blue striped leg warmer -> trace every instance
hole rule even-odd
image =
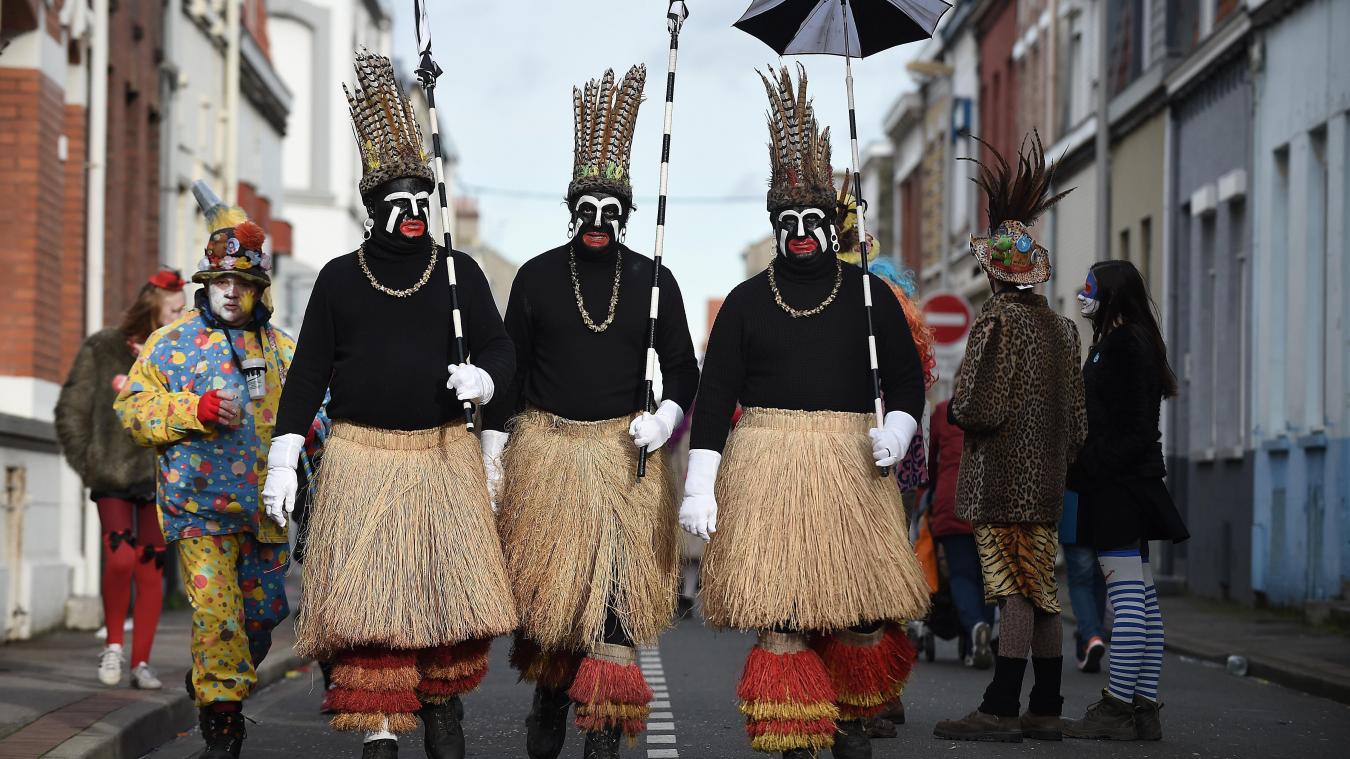
[[[1142,559],[1137,549],[1098,552],[1098,560],[1106,580],[1107,593],[1114,617],[1109,655],[1109,677],[1108,690],[1112,696],[1127,703],[1132,702],[1141,677],[1141,671],[1145,663],[1147,643],[1147,624],[1146,601]]]
[[[1142,569],[1144,588],[1144,605],[1146,617],[1146,646],[1135,690],[1136,694],[1151,701],[1158,701],[1158,686],[1163,661],[1164,643],[1164,631],[1157,590],[1153,578],[1150,566],[1144,562]]]

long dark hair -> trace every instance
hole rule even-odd
[[[126,337],[142,344],[151,333],[163,325],[159,323],[159,314],[162,303],[171,293],[158,287],[154,284],[148,282],[143,285],[136,298],[124,314],[120,326],[121,331]]]
[[[1092,318],[1094,345],[1106,333],[1117,327],[1132,326],[1139,330],[1147,343],[1153,350],[1164,398],[1174,397],[1178,391],[1177,380],[1168,360],[1166,346],[1158,324],[1157,309],[1138,270],[1131,262],[1124,260],[1110,260],[1094,264],[1090,269],[1097,282],[1097,296],[1100,306]]]

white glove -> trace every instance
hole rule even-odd
[[[268,455],[268,474],[264,487],[262,497],[266,515],[280,527],[286,528],[288,516],[293,512],[298,490],[298,481],[296,470],[300,454],[304,446],[305,439],[302,435],[291,433],[273,438]]]
[[[487,404],[492,399],[495,389],[493,380],[487,372],[475,366],[466,363],[448,365],[449,378],[447,382],[447,388],[454,391],[459,400]]]
[[[685,485],[685,493],[679,515],[680,525],[691,534],[708,541],[716,530],[717,506],[715,498],[715,485],[722,454],[706,449],[692,449],[690,453]]]
[[[481,437],[482,457],[490,499],[491,507],[494,514],[498,513],[498,495],[500,491],[503,474],[501,466],[501,454],[509,438],[508,433],[490,430],[484,430]]]
[[[629,428],[629,434],[633,437],[635,445],[640,448],[646,447],[650,453],[658,450],[669,440],[675,428],[679,426],[684,417],[684,412],[679,405],[670,400],[664,400],[655,413],[644,412],[634,419]]]
[[[877,466],[884,467],[895,465],[907,452],[910,444],[918,428],[916,420],[903,411],[893,411],[886,414],[882,428],[870,428],[869,433],[873,448],[873,456]]]

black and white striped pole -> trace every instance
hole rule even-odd
[[[425,0],[414,0],[419,65],[415,73],[426,96],[433,149],[433,166],[441,212],[441,220],[449,284],[455,349],[455,362],[460,365],[467,362],[468,351],[465,340],[458,296],[457,279],[452,252],[450,212],[443,163],[443,156],[435,98],[435,83],[442,71],[432,57],[430,28],[427,16]],[[475,431],[474,409],[471,401],[464,400],[463,407],[467,428],[471,433]]]
[[[865,217],[865,202],[863,198],[860,169],[860,154],[857,130],[853,73],[852,75],[849,23],[851,16],[847,0],[840,0],[843,17],[846,72],[846,85],[848,102],[851,152],[853,172],[853,185],[857,209],[856,213],[862,269],[862,281],[868,333],[868,344],[872,382],[874,393],[874,408],[877,428],[884,427],[884,410],[881,393],[881,382],[872,310],[873,302],[868,269],[869,265],[869,244],[867,236]],[[889,467],[878,467],[880,475],[885,476],[889,474]],[[896,455],[902,457],[907,453],[901,450]]]
[[[678,38],[683,24],[688,15],[686,3],[680,0],[673,0],[668,7],[667,19],[670,41],[664,112],[664,126],[661,156],[660,177],[655,239],[653,254],[654,261],[652,279],[644,382],[643,409],[650,413],[655,411],[654,392],[654,378],[657,364],[656,333],[659,311],[660,276],[663,252],[667,203],[668,178],[674,99],[675,78],[678,55]],[[645,445],[639,452],[637,474],[639,478],[645,476],[648,450]]]

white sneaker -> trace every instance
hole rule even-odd
[[[101,683],[107,686],[115,686],[119,684],[122,678],[123,656],[123,647],[117,643],[106,646],[99,658],[98,678]]]
[[[131,670],[131,684],[133,688],[149,690],[157,690],[162,688],[162,682],[157,678],[156,674],[147,662],[141,662]]]

